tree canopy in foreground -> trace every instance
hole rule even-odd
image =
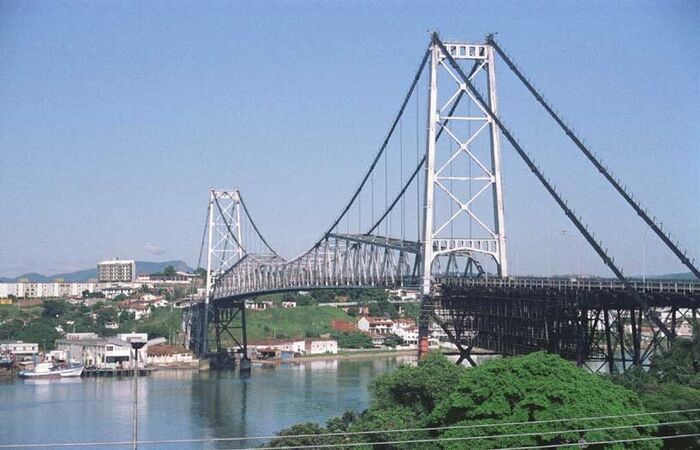
[[[603,441],[627,440],[651,437],[653,439],[606,446],[606,448],[634,448],[653,449],[662,447],[662,441],[653,438],[656,421],[651,415],[628,416],[645,412],[637,394],[623,387],[613,384],[610,380],[588,372],[555,355],[539,352],[524,356],[495,359],[475,368],[457,367],[440,354],[431,354],[416,367],[402,366],[393,372],[377,377],[370,386],[371,402],[369,408],[360,414],[347,413],[340,418],[331,419],[325,426],[311,423],[296,425],[280,432],[280,437],[267,444],[271,446],[377,443],[353,448],[403,449],[416,448],[434,449],[495,448],[579,443],[583,445]],[[429,428],[429,430],[390,432],[386,430],[403,430]],[[342,434],[365,431],[380,431],[372,434]],[[588,420],[584,417],[626,416]],[[288,437],[300,434],[314,435],[307,437]],[[331,436],[322,436],[326,433],[338,433]]]

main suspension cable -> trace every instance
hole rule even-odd
[[[488,34],[487,43],[491,45],[517,77],[540,104],[550,115],[576,145],[585,156],[653,231],[691,271],[700,280],[700,271],[680,248],[671,240],[669,235],[664,232],[625,188],[608,171],[600,158],[592,153],[577,136],[564,122],[545,99],[534,87],[497,43],[494,38],[493,34]]]
[[[237,189],[237,193],[245,214],[257,235],[267,248],[269,250],[276,256],[280,256],[269,244],[259,230],[255,222],[250,214],[241,194]]]
[[[398,122],[403,114],[408,103],[422,74],[424,68],[430,55],[430,50],[427,49],[407,93],[387,135],[384,140],[379,150],[375,156],[368,170],[364,176],[360,184],[338,217],[328,229],[321,239],[314,245],[317,245],[334,230],[336,226],[342,219],[352,206],[362,190],[385,150],[393,133],[397,126]]]

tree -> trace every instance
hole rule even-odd
[[[113,298],[115,302],[120,302],[126,299],[127,299],[127,297],[126,295],[122,293],[123,294],[119,294]]]
[[[700,334],[697,324],[693,330],[693,335],[691,339],[683,339],[679,338],[675,339],[671,348],[667,351],[662,351],[653,355],[649,372],[652,375],[660,382],[672,382],[691,387],[695,389],[700,389]]]
[[[163,275],[168,276],[172,276],[176,275],[176,271],[174,267],[175,266],[169,265],[167,266],[166,266],[163,272]]]
[[[68,303],[62,300],[47,300],[43,302],[43,306],[42,317],[49,318],[53,319],[63,316],[68,308]]]
[[[45,350],[50,350],[54,348],[55,340],[61,337],[52,324],[45,320],[39,319],[34,319],[25,325],[15,338],[27,342],[38,343]]]
[[[615,374],[610,377],[612,381],[636,392],[647,410],[657,412],[692,409],[700,403],[700,375],[698,365],[700,358],[700,335],[697,325],[694,325],[692,340],[677,338],[669,350],[658,352],[652,356],[649,370],[647,371],[640,367],[633,368],[622,374]],[[659,435],[700,433],[700,424],[695,423],[660,425],[659,430]],[[666,441],[666,447],[682,449],[698,447],[698,442],[690,438],[683,438]],[[659,418],[663,422],[679,422],[690,419],[687,414],[665,414]]]
[[[14,319],[9,321],[5,321],[4,323],[0,324],[0,341],[7,340],[16,339],[19,335],[25,323],[20,319]]]
[[[194,272],[194,274],[203,279],[206,279],[207,275],[207,270],[203,268],[199,267],[201,268],[197,268]]]
[[[135,318],[135,314],[130,312],[126,310],[122,310],[119,314],[118,319],[121,324],[130,320],[134,320]]]
[[[118,317],[118,312],[116,308],[107,306],[102,308],[96,309],[94,311],[97,316],[97,323],[103,326],[108,322],[113,322],[117,321]]]
[[[361,332],[356,332],[353,331],[349,332],[336,332],[331,334],[337,341],[339,348],[350,348],[354,349],[367,348],[373,348],[373,343],[371,338],[367,335]]]
[[[316,423],[303,423],[294,425],[279,432],[280,438],[272,440],[266,447],[312,447],[327,444],[332,444],[337,443],[337,437],[314,436],[327,432],[324,427]],[[297,436],[304,435],[301,437],[284,437],[287,436]]]
[[[402,338],[396,335],[392,334],[391,333],[384,341],[384,345],[390,347],[395,347],[399,345],[403,345],[404,342]]]
[[[524,356],[493,360],[473,369],[463,371],[454,391],[434,409],[427,423],[432,426],[495,425],[481,428],[453,428],[439,433],[438,437],[456,440],[445,444],[445,448],[463,448],[466,442],[470,448],[539,446],[570,443],[643,438],[654,435],[656,419],[651,416],[623,417],[613,419],[577,420],[578,417],[614,416],[644,413],[644,409],[635,393],[596,375],[588,373],[556,355],[538,352]],[[661,440],[653,440],[627,443],[625,448],[661,448]],[[503,425],[512,422],[558,420],[567,419],[564,424],[558,422],[516,425]],[[599,429],[630,425],[646,425],[638,428]],[[596,428],[600,430],[584,432],[573,432],[568,430]],[[485,439],[476,438],[485,435],[501,437]],[[545,434],[512,436],[532,432]]]

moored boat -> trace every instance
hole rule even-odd
[[[14,359],[9,355],[0,355],[0,369],[10,369],[13,367],[14,363]]]
[[[39,378],[62,377],[80,377],[84,368],[81,364],[66,366],[68,367],[59,367],[50,362],[42,362],[37,364],[33,371],[20,371],[18,375],[23,378]]]

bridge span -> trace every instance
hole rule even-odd
[[[205,300],[191,303],[184,324],[188,346],[201,355],[227,356],[221,337],[229,336],[247,361],[245,299],[263,294],[319,289],[412,288],[421,292],[419,356],[427,351],[428,328],[431,322],[441,325],[459,355],[459,362],[472,360],[475,351],[510,355],[545,349],[600,370],[622,370],[645,363],[658,347],[672,345],[680,328],[696,320],[700,293],[700,281],[644,281],[628,279],[618,263],[551,182],[499,115],[495,66],[498,55],[588,161],[697,280],[700,275],[694,261],[611,172],[558,115],[491,35],[482,43],[446,42],[434,32],[387,134],[355,191],[320,238],[298,257],[287,259],[281,256],[263,236],[239,190],[210,190],[202,249],[207,248],[207,279]],[[501,160],[501,138],[505,140],[611,273],[613,278],[549,278],[513,277],[509,268]],[[428,96],[423,106],[416,96],[422,82]],[[421,116],[426,119],[426,127],[419,126]],[[407,117],[414,111],[415,122]]]

